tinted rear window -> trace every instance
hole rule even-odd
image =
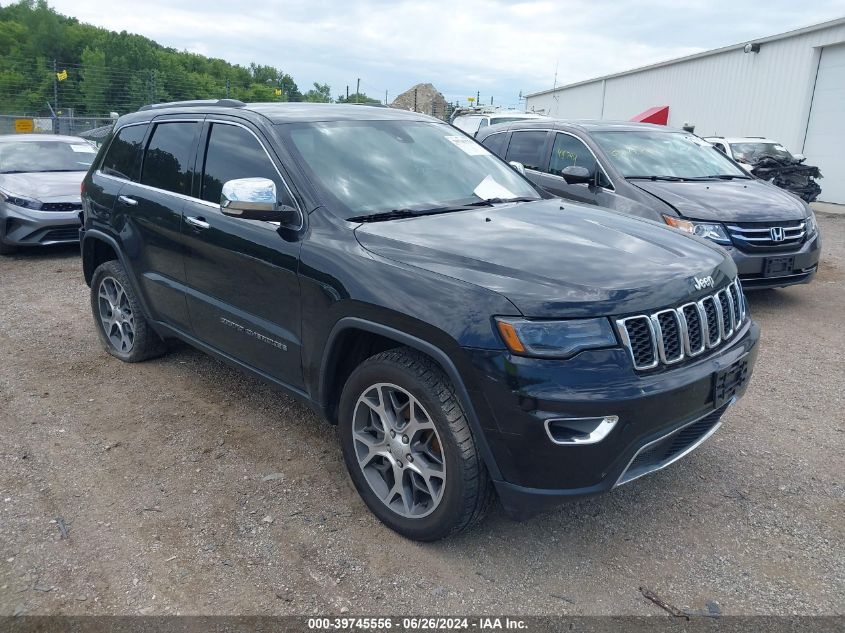
[[[482,144],[492,152],[496,154],[500,157],[504,155],[505,143],[507,137],[507,133],[497,133],[489,136],[482,141]]]
[[[144,158],[141,183],[153,187],[182,194],[188,194],[190,185],[189,162],[192,157],[198,122],[165,122],[156,125],[149,141]]]
[[[123,127],[117,134],[108,149],[101,166],[101,171],[106,174],[123,179],[137,181],[139,174],[142,142],[147,129],[147,124]]]
[[[517,131],[512,133],[507,152],[507,160],[520,162],[527,168],[538,170],[542,169],[543,150],[547,134],[545,131]]]

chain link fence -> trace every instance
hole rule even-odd
[[[66,116],[52,117],[0,114],[0,134],[33,133],[57,134],[86,137],[95,140],[106,135],[115,121],[109,117],[86,117]]]

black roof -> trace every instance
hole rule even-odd
[[[346,120],[393,120],[442,121],[424,114],[386,107],[372,107],[366,104],[333,104],[298,102],[276,103],[252,103],[246,104],[233,100],[178,102],[145,106],[137,112],[125,115],[121,119],[121,124],[149,120],[156,116],[168,114],[187,114],[200,112],[207,114],[212,112],[221,114],[246,115],[253,114],[264,118],[272,123],[308,122]]]

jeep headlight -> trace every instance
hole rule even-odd
[[[730,244],[730,239],[721,223],[705,222],[701,222],[685,220],[675,216],[663,215],[664,220],[668,225],[690,234],[709,239],[720,244]]]
[[[551,358],[569,358],[582,350],[613,347],[617,345],[617,340],[609,321],[604,318],[558,320],[530,320],[518,318],[496,317],[496,324],[499,332],[509,350],[517,355]]]

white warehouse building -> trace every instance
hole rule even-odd
[[[845,204],[845,17],[801,29],[713,50],[528,95],[526,101],[527,110],[567,119],[628,120],[653,107],[669,106],[669,126],[695,125],[695,134],[702,136],[761,136],[777,140],[794,153],[805,154],[808,164],[818,165],[823,175],[821,201]]]

